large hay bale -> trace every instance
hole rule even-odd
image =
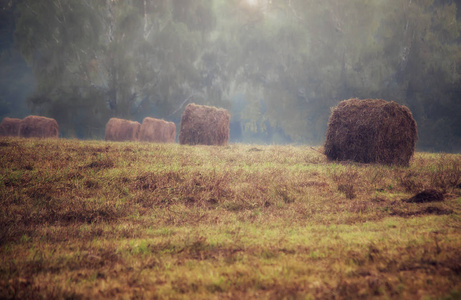
[[[328,159],[341,161],[348,160],[364,163],[379,163],[389,165],[395,165],[408,166],[415,149],[417,138],[417,126],[409,109],[394,102],[388,102],[384,100],[361,99],[349,99],[341,102],[333,110],[329,120],[325,144],[325,153]]]
[[[0,136],[19,136],[19,131],[21,120],[21,119],[5,117],[0,124]]]
[[[111,118],[106,125],[105,136],[105,141],[135,141],[139,140],[139,136],[141,125],[139,122],[122,119],[116,118]]]
[[[179,139],[180,144],[184,144],[195,145],[199,144],[206,145],[226,145],[229,138],[229,128],[230,116],[227,110],[208,106],[198,105],[192,103],[188,104],[182,116],[180,128]]]
[[[140,136],[140,140],[149,142],[166,143],[174,143],[175,141],[176,129],[176,125],[172,122],[168,122],[164,120],[157,119],[148,117],[145,117],[141,125]]]
[[[20,137],[29,138],[35,137],[38,138],[58,138],[59,133],[58,130],[58,124],[56,120],[51,118],[44,117],[31,115],[25,118],[20,122],[19,135]]]

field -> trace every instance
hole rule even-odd
[[[0,146],[0,298],[13,299],[93,298],[200,299],[318,299],[461,299],[461,155],[416,153],[409,168],[328,162],[319,148],[296,146],[229,145],[225,147],[165,145],[161,144],[66,140],[45,140],[1,138]],[[424,189],[443,191],[444,201],[421,203],[405,201]]]

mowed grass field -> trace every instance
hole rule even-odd
[[[93,298],[108,299],[255,299],[461,299],[461,155],[416,153],[408,168],[365,164],[328,162],[320,149],[303,146],[230,145],[225,147],[201,146],[182,146],[177,144],[125,143],[94,141],[1,138],[0,146],[0,298],[13,299]],[[410,203],[404,200],[429,187],[444,193],[444,202]]]

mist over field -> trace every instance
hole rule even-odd
[[[0,299],[461,299],[461,14],[460,0],[0,0],[0,243]]]
[[[461,1],[401,0],[376,1],[310,0],[213,0],[184,1],[178,0],[145,0],[141,1],[101,0],[0,0],[0,117],[23,117],[33,114],[56,118],[62,138],[103,139],[106,122],[113,116],[138,121],[148,116],[175,122],[177,127],[187,102],[227,108],[231,114],[230,133],[231,142],[270,144],[296,144],[319,145],[323,143],[331,108],[347,98],[379,98],[407,105],[418,124],[418,151],[461,152],[461,12]]]

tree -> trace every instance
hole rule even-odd
[[[21,0],[18,5],[18,18],[16,24],[16,44],[33,68],[37,82],[36,94],[29,101],[34,110],[55,117],[71,135],[72,128],[80,128],[77,136],[101,135],[106,121],[111,116],[140,120],[147,115],[178,121],[183,108],[188,101],[231,108],[233,132],[242,133],[241,141],[256,137],[263,142],[288,142],[318,144],[323,142],[331,108],[340,101],[352,97],[393,100],[410,107],[418,123],[420,135],[419,149],[458,151],[461,147],[460,106],[461,86],[460,65],[461,61],[459,12],[454,1],[412,0],[369,1],[315,0],[194,1],[176,0],[45,0],[41,1]]]
[[[248,108],[240,112],[244,128],[263,132],[269,128],[281,128],[294,142],[319,144],[323,141],[331,108],[340,101],[351,97],[368,98],[383,98],[405,104],[412,109],[420,127],[420,145],[425,148],[446,149],[459,138],[457,126],[459,100],[459,57],[461,52],[459,46],[459,22],[456,18],[456,5],[451,1],[437,2],[426,0],[367,1],[363,0],[345,1],[336,0],[316,1],[260,1],[259,6],[248,7],[242,1],[222,4],[224,13],[218,12],[221,31],[212,55],[217,70],[221,70],[221,78],[235,78],[232,84],[236,94],[241,93],[247,95]],[[435,140],[439,135],[433,130],[445,132],[444,144],[436,145]]]
[[[7,116],[17,117],[21,118],[29,114],[29,112],[25,104],[25,98],[32,92],[34,85],[34,80],[32,74],[20,55],[14,47],[15,9],[17,5],[18,1],[2,0],[0,2],[0,92],[0,118]]]
[[[391,13],[386,17],[380,36],[388,52],[392,54],[383,57],[383,62],[392,68],[393,73],[389,80],[385,95],[409,106],[413,112],[418,124],[420,139],[419,148],[429,150],[459,151],[461,147],[461,134],[456,129],[457,119],[461,118],[459,95],[459,90],[461,75],[459,71],[461,47],[459,43],[460,23],[457,19],[456,5],[450,1],[435,2],[430,0],[422,1],[408,1],[391,1],[386,4],[400,9],[394,10],[386,10]]]
[[[373,44],[370,37],[379,24],[373,17],[375,7],[367,1],[329,1],[260,1],[260,6],[250,7],[237,2],[222,4],[227,17],[219,18],[221,24],[217,27],[223,29],[215,43],[220,46],[216,47],[212,57],[219,61],[215,69],[227,71],[221,72],[224,78],[235,78],[234,84],[238,93],[242,92],[251,97],[249,107],[259,107],[243,111],[244,128],[254,131],[263,131],[273,129],[281,129],[290,136],[290,140],[300,143],[319,143],[324,137],[330,107],[357,90],[356,85],[367,86],[365,73],[360,76],[350,71],[375,49],[371,48]],[[225,52],[234,53],[230,58]]]
[[[200,80],[195,64],[204,35],[213,25],[212,15],[202,1],[195,1],[184,6],[176,0],[127,1],[115,0],[82,1],[78,0],[48,0],[40,1],[24,0],[18,8],[19,16],[17,23],[16,36],[17,45],[23,55],[33,67],[38,83],[35,95],[29,100],[33,110],[55,117],[67,135],[90,136],[101,136],[107,119],[111,116],[133,119],[142,117],[147,113],[159,117],[167,117],[186,95],[190,95]],[[80,133],[71,132],[75,128],[80,128]],[[185,6],[189,10],[189,14],[184,13]]]

